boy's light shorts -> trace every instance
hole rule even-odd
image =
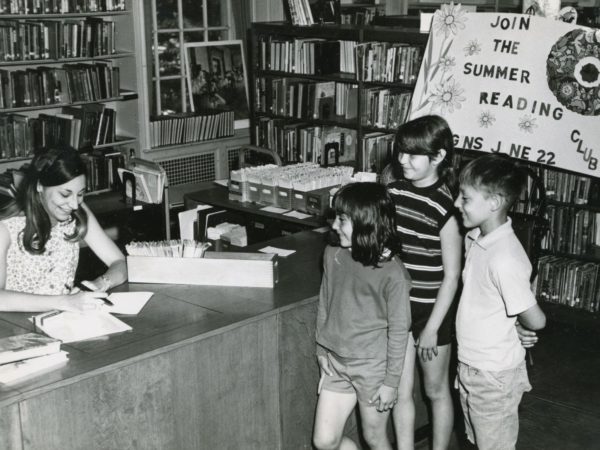
[[[518,407],[523,394],[531,389],[524,360],[520,365],[513,369],[496,372],[485,371],[477,369],[460,362],[458,368],[457,383],[460,393],[461,404],[465,419],[465,426],[468,439],[473,443],[477,444],[479,450],[509,450],[515,448],[519,430]]]
[[[322,380],[321,389],[342,393],[356,393],[359,402],[369,406],[369,401],[376,393],[378,389],[383,383],[386,373],[387,365],[386,360],[345,358],[328,352],[327,356],[332,375],[322,374]]]

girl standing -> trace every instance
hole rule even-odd
[[[453,213],[453,197],[451,189],[454,179],[452,164],[453,158],[453,137],[447,122],[439,116],[424,116],[401,125],[397,131],[394,145],[393,162],[396,174],[403,174],[403,180],[393,182],[387,187],[396,205],[397,219],[397,228],[402,244],[401,256],[412,279],[413,284],[410,294],[410,302],[413,325],[406,352],[406,360],[399,388],[399,403],[394,408],[393,417],[399,449],[413,449],[415,413],[413,394],[416,359],[421,363],[425,392],[431,403],[434,450],[447,449],[453,426],[453,406],[449,383],[449,367],[454,316],[452,307],[459,281],[461,266],[462,241],[457,221]]]
[[[403,365],[410,321],[409,301],[410,279],[404,266],[396,255],[399,249],[395,227],[395,208],[386,188],[376,183],[355,183],[343,187],[334,197],[335,220],[332,227],[339,236],[340,246],[327,246],[324,256],[324,272],[320,293],[316,333],[318,362],[321,370],[321,378],[313,439],[316,449],[358,449],[354,442],[343,435],[344,424],[358,401],[365,441],[373,449],[391,449],[386,433],[386,425],[390,410],[395,403]]]

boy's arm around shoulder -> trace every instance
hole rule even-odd
[[[544,328],[546,324],[546,316],[537,303],[525,311],[524,311],[518,315],[519,321],[522,325],[531,330],[539,330]]]
[[[411,279],[404,265],[396,258],[398,270],[393,273],[387,281],[384,291],[385,301],[387,302],[388,318],[388,335],[387,366],[386,375],[384,379],[384,385],[396,388],[398,386],[402,372],[405,356],[406,347],[408,342],[408,335],[411,323],[410,300]]]

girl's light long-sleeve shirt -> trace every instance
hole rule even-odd
[[[324,355],[327,349],[342,357],[387,360],[387,368],[384,384],[391,387],[397,387],[401,377],[411,320],[409,298],[411,284],[410,277],[402,262],[397,258],[381,262],[379,267],[365,266],[352,259],[350,249],[335,247],[326,247],[324,257],[324,273],[320,293],[316,330],[317,354]]]

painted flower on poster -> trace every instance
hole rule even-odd
[[[533,128],[537,128],[536,119],[531,117],[530,115],[525,115],[519,119],[519,122],[518,127],[523,131],[529,133],[533,133]]]
[[[496,119],[493,114],[489,111],[482,111],[478,119],[480,127],[487,128],[493,125],[493,124],[496,120]]]
[[[437,64],[443,72],[445,72],[450,70],[456,65],[454,57],[449,56],[447,57],[440,57],[440,58]]]
[[[464,48],[465,56],[471,56],[476,55],[480,53],[482,49],[480,43],[476,39],[468,42],[468,43]]]
[[[466,12],[462,9],[461,4],[454,5],[453,1],[449,4],[442,4],[440,8],[435,12],[433,20],[433,27],[437,34],[443,34],[446,38],[452,34],[456,35],[460,29],[464,29],[466,20]]]
[[[598,94],[600,90],[600,35],[599,30],[573,30],[560,37],[553,46],[548,56],[546,64],[548,86],[559,102],[571,111],[584,115],[600,115],[600,98]]]
[[[456,110],[461,108],[461,103],[467,99],[462,95],[464,91],[454,79],[450,79],[445,82],[438,85],[432,94],[430,95],[429,100],[432,104],[432,110],[439,109],[442,115],[448,113],[452,113]]]

